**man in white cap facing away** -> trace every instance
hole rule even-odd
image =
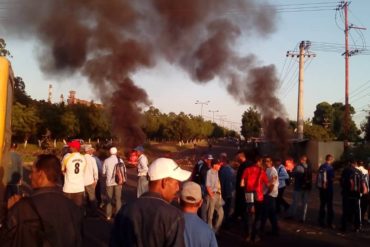
[[[137,191],[137,197],[139,197],[144,193],[148,191],[148,180],[147,176],[148,170],[148,159],[144,153],[144,149],[143,146],[137,146],[134,150],[136,151],[139,157],[138,156],[137,165],[138,174]]]
[[[215,234],[212,230],[197,214],[198,209],[201,207],[203,201],[202,196],[201,187],[197,183],[189,181],[184,183],[181,192],[180,202],[183,213],[184,211],[185,226],[185,230],[184,234],[186,247],[200,247],[204,246],[211,247],[218,247],[216,239]]]
[[[149,184],[149,191],[140,196],[137,200],[123,207],[119,212],[115,219],[113,230],[111,235],[110,246],[135,246],[140,247],[163,246],[172,246],[181,247],[185,246],[184,235],[184,218],[181,211],[169,203],[176,198],[180,187],[179,182],[183,182],[189,178],[191,173],[180,168],[174,160],[166,158],[157,158],[149,167],[148,174],[150,179]]]
[[[114,172],[115,172],[115,168],[117,163],[122,162],[123,164],[123,160],[118,157],[117,154],[117,149],[116,147],[112,147],[111,146],[110,151],[111,156],[106,159],[103,164],[102,172],[103,176],[106,176],[106,188],[108,196],[108,199],[106,207],[106,218],[107,220],[111,220],[112,214],[112,206],[113,194],[115,199],[116,205],[116,213],[118,212],[121,207],[122,203],[121,195],[122,193],[122,185],[118,185],[115,179]]]
[[[85,145],[84,150],[85,150],[85,154],[84,156],[86,161],[86,165],[84,173],[85,193],[87,197],[87,201],[88,203],[86,206],[86,214],[91,214],[92,216],[96,216],[97,214],[97,203],[95,194],[95,190],[98,179],[98,169],[96,161],[94,157],[92,156],[94,152],[94,148],[90,145]]]

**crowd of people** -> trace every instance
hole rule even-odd
[[[109,148],[109,156],[101,161],[95,154],[95,149],[90,145],[84,145],[82,155],[80,142],[76,140],[69,143],[70,151],[65,154],[61,160],[53,155],[40,155],[33,165],[30,178],[33,191],[30,196],[19,195],[15,192],[6,198],[8,211],[5,219],[0,228],[0,241],[8,246],[82,246],[83,216],[101,217],[99,208],[105,208],[104,219],[113,223],[109,246],[217,246],[217,237],[222,229],[230,229],[237,222],[242,222],[245,241],[253,243],[262,240],[266,233],[277,237],[280,233],[279,222],[282,218],[299,221],[305,223],[307,219],[308,204],[311,191],[315,186],[319,191],[320,205],[317,223],[322,227],[335,229],[333,203],[335,175],[333,165],[334,157],[330,154],[326,155],[324,163],[320,165],[316,174],[306,155],[301,155],[294,167],[287,167],[280,157],[260,156],[253,152],[238,151],[234,157],[228,157],[228,153],[210,154],[204,153],[194,166],[192,173],[183,169],[173,160],[168,158],[156,158],[150,165],[141,145],[137,147],[126,163],[137,168],[137,199],[127,202],[121,195],[127,179],[126,166],[116,147]],[[362,225],[370,221],[369,168],[361,160],[349,159],[349,164],[342,172],[339,180],[342,198],[342,212],[340,230],[345,231],[351,229],[361,232]],[[284,195],[287,186],[292,186],[292,198],[290,205]],[[266,231],[267,222],[270,222],[270,232]],[[123,178],[117,180],[117,174],[123,174]]]

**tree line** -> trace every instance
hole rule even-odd
[[[103,107],[98,106],[92,102],[88,105],[82,104],[71,104],[59,103],[55,104],[41,100],[32,99],[26,92],[25,88],[25,84],[22,78],[16,76],[14,88],[14,101],[12,115],[12,137],[15,142],[36,142],[46,136],[55,139],[65,139],[78,138],[85,139],[107,139],[116,138],[111,123],[109,110]],[[166,114],[161,112],[156,108],[150,105],[149,109],[143,112],[144,119],[142,127],[147,137],[152,140],[163,141],[187,141],[197,139],[219,138],[228,136],[237,137],[238,135],[235,131],[227,129],[209,121],[205,121],[202,117],[184,113],[182,112],[178,114],[172,113]]]
[[[326,141],[334,141],[332,140],[342,141],[345,139],[344,128],[344,122],[345,106],[343,103],[337,102],[330,104],[326,102],[322,102],[316,105],[316,110],[314,111],[314,115],[312,119],[307,119],[304,123],[304,137],[311,140]],[[244,112],[242,119],[241,134],[247,139],[254,137],[260,137],[262,130],[262,117],[256,107],[249,107],[247,111]],[[350,115],[348,131],[348,141],[355,142],[363,140],[370,141],[370,112],[359,128],[356,125],[352,118],[355,113],[354,109],[350,104]],[[291,136],[294,136],[297,126],[297,122],[295,121],[287,120]],[[363,131],[363,138],[360,136]]]

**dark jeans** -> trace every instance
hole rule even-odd
[[[290,205],[286,202],[284,198],[284,194],[286,187],[283,187],[278,189],[278,195],[276,199],[276,212],[279,213],[280,213],[281,209],[282,205],[283,206],[285,211],[287,211]]]
[[[276,211],[276,198],[272,197],[268,195],[265,195],[264,198],[263,207],[263,211],[261,223],[261,233],[265,232],[264,231],[264,228],[267,220],[268,218],[271,224],[272,232],[273,234],[277,234],[278,232],[278,225]]]
[[[224,202],[223,208],[224,212],[224,223],[227,228],[230,224],[230,217],[232,202],[232,197],[227,197],[229,198],[223,198]]]
[[[369,205],[369,194],[368,194],[361,196],[361,203],[360,201],[361,209],[361,217],[362,223],[365,219],[365,215],[368,209]],[[369,214],[368,212],[368,220],[370,219]]]
[[[345,230],[347,229],[347,223],[349,222],[353,224],[356,230],[361,228],[361,219],[360,210],[361,212],[360,205],[360,198],[356,198],[345,196],[343,196],[342,203],[342,229]]]
[[[82,208],[83,207],[84,199],[84,192],[79,192],[77,193],[64,193],[66,197],[70,199],[77,205]]]
[[[246,207],[245,196],[245,190],[242,186],[242,188],[237,188],[236,191],[235,198],[235,202],[234,209],[233,218],[237,219],[240,216],[244,218],[245,216]]]
[[[319,218],[318,220],[320,225],[323,226],[325,225],[325,219],[326,217],[326,222],[328,226],[331,226],[333,222],[334,215],[333,206],[333,191],[325,189],[320,189],[319,193],[320,197],[320,201]],[[326,215],[327,213],[327,217]]]

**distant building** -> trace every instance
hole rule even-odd
[[[90,106],[92,104],[93,104],[98,107],[103,107],[103,105],[95,102],[81,99],[78,99],[76,96],[76,91],[72,90],[70,91],[69,92],[69,96],[67,100],[67,103],[68,105],[79,104]]]

